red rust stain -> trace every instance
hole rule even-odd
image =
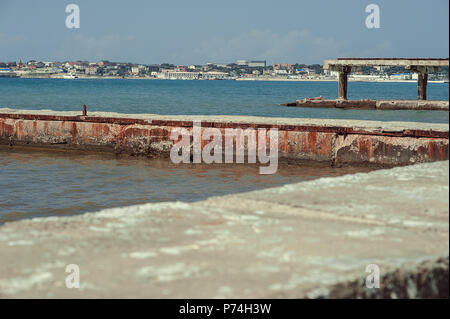
[[[300,136],[301,140],[300,142],[301,146],[301,150],[304,154],[305,153],[308,151],[308,146],[306,133],[302,133]]]
[[[359,138],[357,142],[358,146],[359,154],[360,152],[360,157],[364,157],[364,156],[368,159],[372,158],[373,156],[373,152],[371,140],[366,138]]]
[[[308,133],[307,134],[307,138],[308,148],[310,153],[316,153],[316,148],[317,136],[317,132],[310,132]]]
[[[129,127],[124,130],[123,135],[125,137],[141,137],[146,136],[150,133],[148,133],[149,129],[147,128]]]
[[[106,136],[109,135],[110,131],[110,128],[108,124],[102,124],[104,123],[97,124],[99,123],[93,123],[92,126],[91,131],[94,137],[98,137],[101,138]]]
[[[286,154],[288,153],[289,144],[289,140],[288,131],[285,131],[283,135],[282,147],[283,152]]]
[[[169,138],[170,134],[170,132],[169,130],[165,128],[157,127],[158,128],[153,128],[149,130],[150,135],[152,136],[156,136]]]
[[[77,144],[77,125],[74,121],[72,124],[72,142],[73,144]]]
[[[439,150],[439,156],[440,160],[444,160],[445,158],[444,159],[445,153],[443,147],[440,147]]]
[[[12,125],[6,124],[4,120],[2,119],[0,119],[0,135],[5,136],[12,136],[14,133],[14,126]]]
[[[22,127],[23,125],[23,121],[18,121],[17,123],[17,127],[16,134],[18,139],[21,140],[23,135]]]
[[[444,150],[442,146],[438,144],[440,143],[434,139],[432,139],[428,144],[428,152],[429,160],[433,161],[437,160],[441,160],[445,159]]]
[[[429,160],[432,160],[433,158],[433,152],[434,154],[433,147],[433,141],[430,141],[428,144],[427,150],[428,148],[428,154]]]
[[[325,133],[319,138],[318,145],[317,154],[319,155],[328,157],[331,156],[332,147],[332,143],[333,135],[331,134]]]
[[[33,121],[33,141],[36,142],[37,136],[37,121]]]

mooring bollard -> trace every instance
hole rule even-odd
[[[87,114],[87,110],[86,105],[83,105],[83,116],[86,116]]]

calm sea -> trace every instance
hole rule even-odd
[[[127,206],[151,202],[178,201],[195,201],[205,199],[209,197],[260,189],[316,179],[321,177],[338,176],[350,173],[371,171],[369,168],[335,168],[319,166],[280,165],[276,175],[259,175],[259,165],[239,164],[216,165],[196,164],[173,164],[167,159],[155,159],[119,157],[109,154],[79,154],[74,152],[34,151],[12,150],[4,146],[0,146],[0,223],[31,217],[72,215],[87,212],[93,212],[106,208]]]
[[[336,82],[290,82],[204,81],[163,80],[81,79],[72,80],[56,79],[12,79],[0,78],[0,107],[28,109],[77,110],[85,103],[90,111],[108,111],[124,113],[149,113],[173,115],[244,115],[278,117],[325,118],[393,121],[407,121],[445,123],[449,121],[448,112],[430,111],[388,111],[294,108],[278,107],[280,103],[292,102],[300,98],[322,96],[326,98],[337,98],[338,87]],[[415,83],[377,83],[349,82],[349,99],[417,99],[417,87]],[[428,89],[429,99],[448,100],[449,96],[448,84],[440,83],[430,83]]]

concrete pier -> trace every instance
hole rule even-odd
[[[254,192],[212,198],[196,203],[170,202],[111,209],[72,217],[39,218],[0,225],[0,298],[319,298],[449,298],[448,265],[449,239],[449,162],[445,161],[415,165],[333,178],[327,178]],[[80,289],[66,289],[66,265],[78,264],[80,271]],[[380,272],[380,288],[365,288],[368,265],[378,265]]]
[[[449,111],[449,101],[441,101],[433,100],[435,101],[417,100],[354,100],[340,99],[330,100],[311,98],[306,98],[294,102],[282,104],[280,106],[301,107],[324,108],[357,109],[376,110],[420,110]]]
[[[169,138],[174,129],[181,127],[191,130],[193,121],[201,119],[203,128],[214,127],[220,129],[223,135],[226,128],[278,129],[278,139],[279,157],[286,160],[323,162],[332,165],[373,165],[392,166],[445,160],[449,159],[448,141],[449,137],[449,124],[440,124],[337,120],[269,118],[234,116],[163,116],[159,115],[103,113],[89,112],[87,117],[78,112],[26,111],[22,110],[0,109],[0,143],[12,146],[18,145],[31,147],[36,146],[50,148],[103,151],[146,156],[167,156],[174,142]]]
[[[438,72],[442,67],[449,66],[449,59],[433,58],[339,58],[335,60],[325,60],[324,65],[324,69],[326,70],[339,72],[339,99],[347,100],[348,73],[359,70],[365,66],[379,67],[380,66],[401,66],[410,71],[418,74],[418,100],[427,100],[427,91],[428,73],[434,72]]]

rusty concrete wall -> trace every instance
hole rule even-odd
[[[202,121],[202,128],[215,127],[223,133],[226,128],[247,128],[262,129],[278,128],[280,159],[316,161],[339,165],[344,164],[406,165],[414,163],[436,161],[449,159],[448,138],[448,131],[418,130],[407,129],[390,132],[379,130],[339,126],[319,125],[265,124],[222,121],[208,122]],[[175,129],[182,127],[190,131],[192,127],[192,121],[174,120],[151,120],[126,118],[19,114],[0,114],[0,144],[13,145],[28,145],[86,150],[97,150],[146,156],[167,156],[174,142],[170,138],[171,132]],[[209,142],[203,141],[203,147]]]

